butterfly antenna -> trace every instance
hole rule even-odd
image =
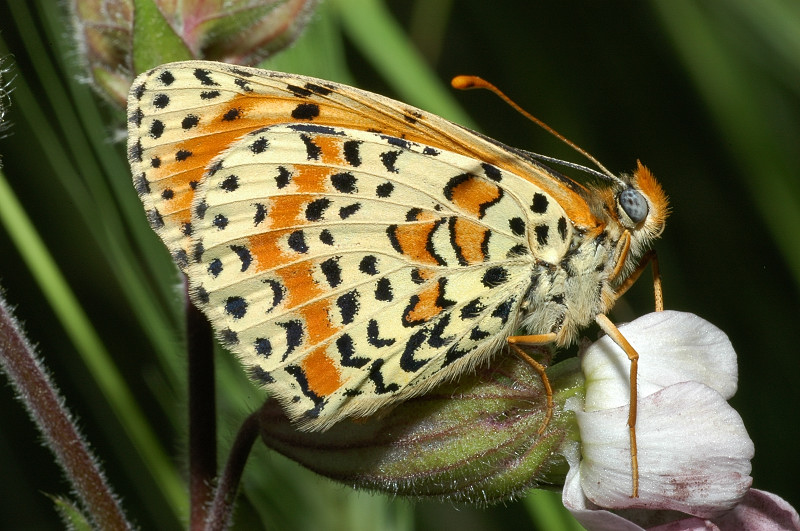
[[[616,182],[620,182],[619,178],[613,174],[594,157],[585,150],[559,133],[547,124],[525,110],[499,89],[491,83],[477,76],[461,75],[454,77],[451,81],[451,85],[455,88],[460,90],[477,89],[485,89],[489,90],[499,97],[515,110],[540,127],[572,148],[585,157],[599,168],[608,177]]]

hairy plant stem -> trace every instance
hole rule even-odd
[[[4,298],[0,294],[0,365],[9,377],[18,397],[22,401],[66,475],[82,504],[83,511],[97,529],[112,530],[132,529],[123,512],[118,500],[114,495],[88,445],[79,432],[59,393],[13,315]]]

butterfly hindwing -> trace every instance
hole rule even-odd
[[[512,331],[525,289],[530,283],[535,260],[528,227],[547,227],[553,235],[546,248],[567,249],[570,234],[558,228],[564,214],[554,202],[543,210],[548,198],[533,185],[487,163],[387,135],[335,127],[289,124],[264,128],[247,135],[210,163],[210,170],[198,188],[193,213],[195,250],[187,271],[196,301],[214,324],[222,341],[284,402],[290,414],[310,428],[324,428],[344,416],[365,415],[388,403],[416,394],[484,360]]]

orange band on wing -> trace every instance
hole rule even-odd
[[[415,326],[423,323],[437,316],[447,307],[452,306],[454,302],[445,298],[445,292],[446,279],[441,278],[436,282],[431,284],[417,295],[412,296],[409,303],[404,312],[402,319],[405,326]]]
[[[471,265],[483,262],[486,258],[485,253],[484,246],[487,240],[489,233],[488,229],[478,224],[467,219],[458,217],[454,219],[451,225],[451,234],[456,249],[460,256],[467,264]]]
[[[440,218],[439,220],[423,223],[418,223],[399,225],[393,225],[388,228],[388,235],[395,250],[407,256],[417,263],[435,265],[444,265],[440,257],[433,254],[432,247],[429,243],[433,233],[436,229],[445,219]]]
[[[256,259],[255,271],[260,272],[285,264],[289,259],[278,244],[279,240],[288,232],[284,230],[282,231],[270,231],[255,235],[248,238],[248,247],[252,256]]]
[[[282,278],[284,286],[288,295],[288,299],[286,304],[288,308],[295,308],[324,293],[313,277],[313,267],[310,261],[302,261],[276,270],[276,273]]]
[[[340,371],[335,363],[327,354],[323,345],[313,351],[304,358],[300,365],[305,374],[308,384],[309,390],[319,396],[325,397],[331,395],[340,388],[342,384]]]
[[[283,195],[270,198],[269,213],[270,229],[282,229],[306,224],[306,220],[302,215],[302,213],[309,202],[313,201],[314,196],[310,197],[306,195]]]
[[[314,142],[321,150],[321,163],[340,166],[345,164],[343,157],[342,147],[342,143],[341,139],[327,136],[314,136]]]
[[[296,164],[291,167],[297,172],[292,178],[292,183],[296,185],[298,193],[321,193],[326,191],[327,183],[331,173],[331,169],[323,166],[313,165]]]
[[[301,308],[300,312],[304,319],[309,342],[314,345],[326,339],[339,330],[331,324],[329,313],[330,303],[330,299],[321,299]]]
[[[477,218],[483,217],[485,209],[499,200],[502,196],[502,191],[498,186],[478,177],[471,175],[463,175],[452,179],[445,188],[445,196],[454,204],[466,212]]]

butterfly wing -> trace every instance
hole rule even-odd
[[[534,185],[487,163],[380,133],[305,124],[285,124],[251,132],[210,163],[211,170],[198,188],[192,222],[196,247],[187,270],[196,302],[214,324],[220,338],[283,403],[290,415],[309,429],[324,429],[345,416],[366,416],[385,404],[408,398],[485,360],[513,330],[526,289],[531,285],[536,258],[566,251],[571,237],[563,211]],[[529,228],[550,236],[529,239]]]
[[[141,198],[151,225],[162,239],[181,268],[186,266],[191,243],[190,207],[195,190],[211,160],[247,133],[271,125],[285,123],[303,123],[341,127],[382,133],[488,162],[532,182],[564,208],[573,224],[580,227],[593,227],[597,221],[588,215],[582,187],[499,143],[427,112],[379,95],[331,82],[308,77],[204,61],[188,61],[163,65],[139,76],[131,88],[128,113],[129,133],[128,152],[136,189]]]
[[[408,398],[467,370],[491,355],[514,328],[529,288],[546,277],[533,273],[538,264],[557,264],[571,244],[575,214],[569,214],[570,201],[580,201],[580,190],[558,184],[558,178],[516,151],[438,117],[381,96],[312,78],[198,61],[164,65],[137,78],[129,100],[129,157],[136,186],[150,221],[189,278],[193,299],[210,319],[221,341],[237,354],[253,375],[282,401],[290,416],[307,429],[325,429],[343,417],[367,415],[384,405]]]

